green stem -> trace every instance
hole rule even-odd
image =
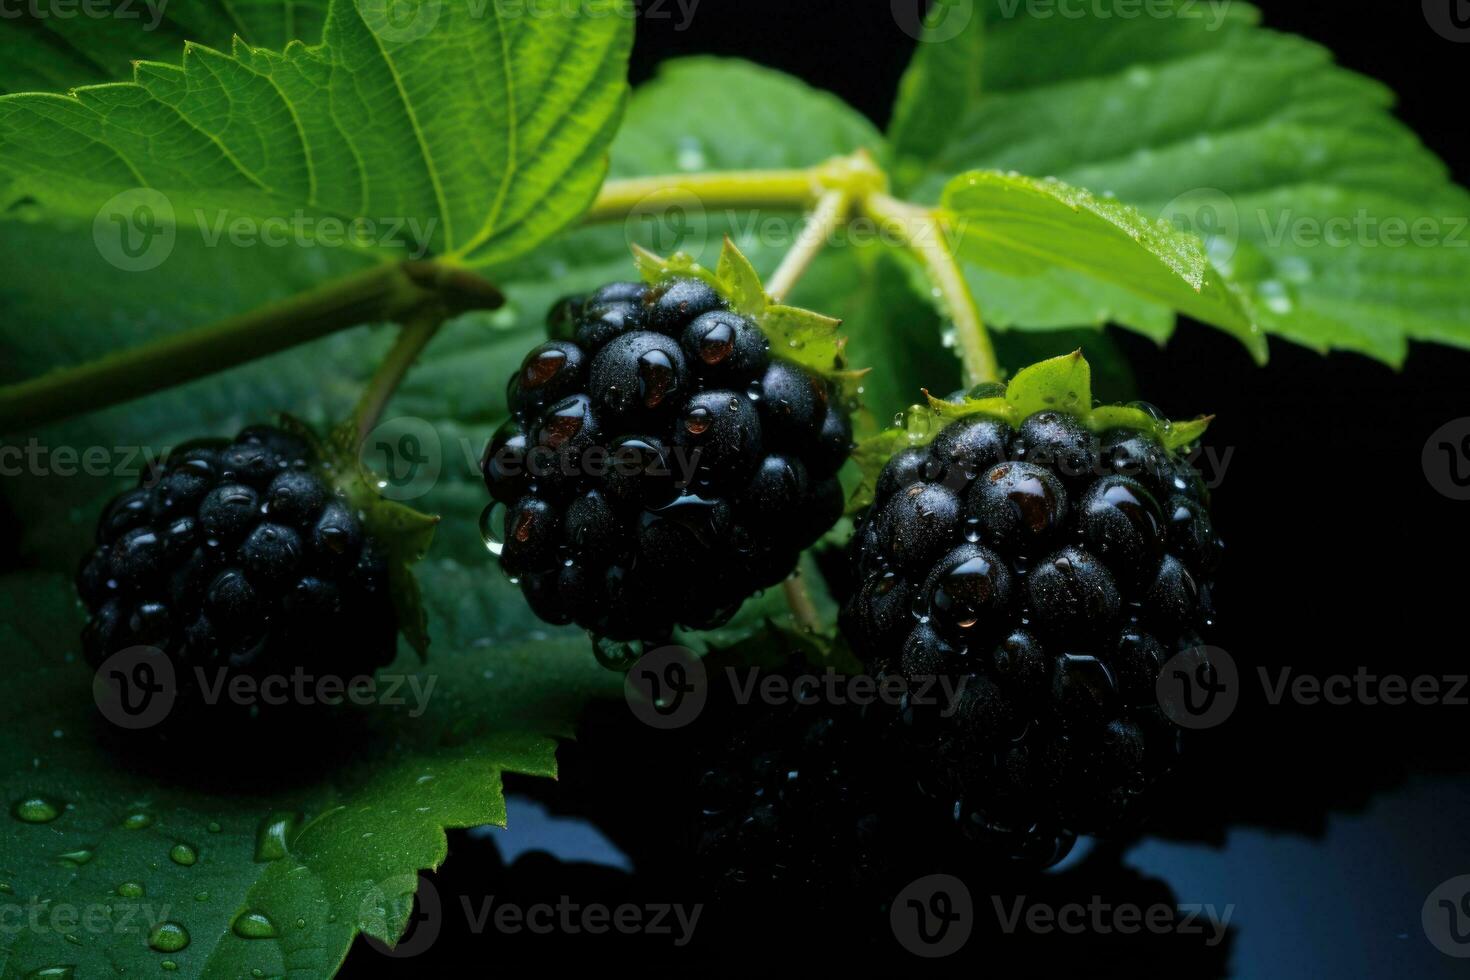
[[[470,272],[426,261],[377,266],[240,316],[183,332],[83,364],[0,389],[0,431],[16,431],[114,405],[169,386],[185,383],[364,323],[405,320],[429,305],[439,305],[456,312],[473,308],[493,308],[504,302],[499,292]]]
[[[791,610],[794,622],[798,629],[809,634],[818,635],[823,631],[824,624],[807,588],[801,571],[799,569],[785,580],[782,587],[788,605]]]
[[[366,387],[353,414],[356,443],[360,446],[379,423],[384,410],[404,378],[420,354],[446,321],[445,310],[428,307],[402,327],[393,347],[385,357]]]
[[[823,195],[799,233],[795,246],[787,253],[779,267],[766,284],[766,292],[774,301],[781,302],[790,293],[803,274],[839,228],[849,221],[853,196],[844,188],[837,188]]]
[[[806,170],[737,171],[700,174],[684,174],[608,181],[584,219],[588,224],[620,220],[645,211],[659,211],[678,206],[704,211],[722,208],[744,210],[766,208],[785,210],[806,210],[824,194],[823,167]]]
[[[933,210],[898,200],[882,193],[873,193],[862,199],[862,206],[868,215],[888,230],[895,231],[923,266],[932,284],[938,289],[953,323],[967,383],[971,386],[1000,380],[999,365],[976,302],[955,256],[946,240],[942,224]]]

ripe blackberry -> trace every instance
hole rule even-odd
[[[120,650],[136,646],[154,646],[171,660],[180,693],[199,693],[200,682],[215,686],[214,670],[257,676],[290,674],[299,667],[313,677],[364,675],[391,661],[396,653],[397,620],[389,597],[386,554],[317,471],[313,450],[301,439],[280,429],[258,426],[245,429],[232,441],[201,441],[178,450],[105,508],[98,525],[95,548],[83,561],[76,582],[90,616],[83,638],[86,658],[95,667]]]
[[[1168,658],[1199,646],[1213,615],[1207,599],[1220,554],[1203,485],[1190,465],[1144,428],[1116,428],[1095,435],[1073,415],[1045,409],[1010,423],[986,414],[953,420],[927,447],[908,447],[892,457],[876,481],[873,507],[858,521],[851,554],[858,584],[843,608],[842,625],[850,643],[871,670],[907,677],[947,677],[964,684],[949,713],[915,707],[902,715],[903,738],[923,746],[920,776],[929,792],[953,804],[955,815],[969,835],[1044,863],[1062,855],[1075,834],[1114,830],[1136,818],[1141,793],[1176,757],[1179,731],[1160,710],[1154,686]]]
[[[532,350],[509,382],[510,420],[492,437],[482,460],[485,482],[496,503],[486,514],[488,536],[500,539],[500,562],[542,619],[559,624],[575,622],[598,636],[620,641],[662,639],[677,625],[708,629],[729,619],[749,595],[780,582],[792,571],[800,551],[814,543],[841,515],[843,494],[835,476],[852,448],[849,414],[827,381],[776,355],[757,321],[734,310],[710,284],[696,278],[673,278],[655,286],[618,282],[556,304],[547,320],[555,339]]]

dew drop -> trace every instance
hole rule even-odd
[[[75,965],[56,965],[41,968],[30,972],[25,975],[27,980],[71,980],[75,975]]]
[[[15,803],[12,808],[12,813],[15,818],[26,823],[48,823],[56,819],[61,814],[61,807],[52,801],[44,797],[37,796],[23,799]]]
[[[289,842],[300,820],[300,815],[287,811],[272,811],[262,821],[257,829],[255,841],[254,858],[256,862],[268,862],[278,860],[287,856],[289,852]]]
[[[126,898],[137,898],[144,897],[145,893],[144,887],[141,883],[129,881],[119,884],[116,888],[116,892],[118,896]]]
[[[982,400],[1003,397],[1006,391],[1006,384],[999,382],[986,382],[975,386],[967,392],[967,397],[976,400]]]
[[[267,916],[257,911],[246,909],[237,914],[231,924],[231,929],[234,934],[245,939],[261,939],[277,937],[278,933],[275,926]]]
[[[77,866],[84,865],[90,862],[95,856],[95,852],[90,848],[79,848],[59,855],[61,860]]]
[[[169,856],[174,863],[185,867],[194,865],[198,859],[198,853],[191,845],[180,843],[175,845],[170,849]]]
[[[495,502],[486,507],[480,516],[480,531],[482,540],[490,554],[498,558],[503,552],[505,543],[500,529],[503,525],[504,504],[500,502]]]
[[[175,922],[167,921],[161,923],[153,928],[148,937],[148,945],[156,951],[168,953],[177,952],[187,947],[190,941],[190,936],[184,926]]]
[[[711,414],[708,409],[698,406],[687,413],[684,419],[685,429],[692,435],[698,436],[704,434],[712,425]]]
[[[594,655],[600,665],[609,670],[620,672],[627,672],[644,653],[644,644],[640,641],[624,641],[603,637],[593,636],[592,640]]]
[[[151,814],[144,812],[136,812],[127,816],[123,821],[122,825],[125,829],[134,830],[144,829],[152,825],[155,820]]]

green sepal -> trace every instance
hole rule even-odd
[[[1132,428],[1151,434],[1172,452],[1198,441],[1213,420],[1212,415],[1178,423],[1162,419],[1144,409],[1130,405],[1094,406],[1091,391],[1091,368],[1080,350],[1043,361],[1019,370],[1007,385],[991,384],[981,386],[962,399],[952,401],[935,397],[925,391],[926,402],[914,405],[896,418],[894,427],[859,441],[852,456],[861,474],[860,483],[849,499],[848,513],[858,512],[871,504],[878,477],[890,458],[904,449],[928,445],[946,425],[958,419],[980,416],[995,418],[1015,427],[1035,412],[1051,410],[1075,417],[1094,434],[1117,428]]]
[[[427,614],[412,566],[425,557],[432,542],[440,516],[424,514],[402,503],[384,498],[378,491],[378,479],[360,460],[356,427],[350,422],[337,425],[324,441],[306,424],[290,416],[282,416],[282,428],[305,440],[315,451],[320,473],[362,521],[367,534],[386,550],[389,570],[389,590],[401,633],[422,660],[426,660],[429,644]]]
[[[636,264],[643,279],[651,285],[657,285],[673,277],[692,277],[706,282],[730,303],[731,309],[754,320],[770,342],[773,354],[798,365],[827,380],[845,400],[856,400],[861,378],[868,372],[848,369],[844,350],[847,340],[838,333],[841,321],[812,311],[777,303],[767,294],[756,269],[727,236],[716,269],[711,271],[680,251],[665,258],[635,244],[633,248]]]

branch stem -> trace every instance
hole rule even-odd
[[[837,231],[845,225],[851,216],[852,196],[844,187],[827,191],[818,201],[815,208],[804,224],[792,249],[787,253],[778,269],[766,284],[766,292],[776,302],[783,302],[811,264]]]
[[[824,193],[821,169],[804,170],[736,171],[699,174],[684,174],[608,181],[584,218],[585,223],[600,223],[625,219],[641,213],[657,213],[672,207],[687,207],[706,212],[717,209],[744,210],[766,208],[782,210],[805,210]]]
[[[813,635],[820,634],[824,627],[821,616],[815,605],[806,586],[802,573],[798,570],[784,581],[782,588],[788,605],[791,610],[794,621],[799,630]]]
[[[941,220],[933,210],[898,200],[883,193],[873,193],[863,198],[862,205],[867,214],[885,228],[896,232],[922,265],[934,287],[938,290],[954,326],[967,384],[971,386],[1000,380],[999,364],[976,302],[953,251],[947,241]]]
[[[465,270],[421,261],[376,266],[248,313],[192,329],[0,389],[0,431],[17,431],[121,403],[163,388],[191,381],[359,325],[384,321],[402,322],[429,306],[457,312],[473,308],[495,308],[504,301],[497,289]]]
[[[447,320],[443,310],[430,308],[425,310],[401,328],[396,341],[366,386],[354,412],[353,417],[357,445],[361,445],[379,422],[388,403],[420,354]]]

